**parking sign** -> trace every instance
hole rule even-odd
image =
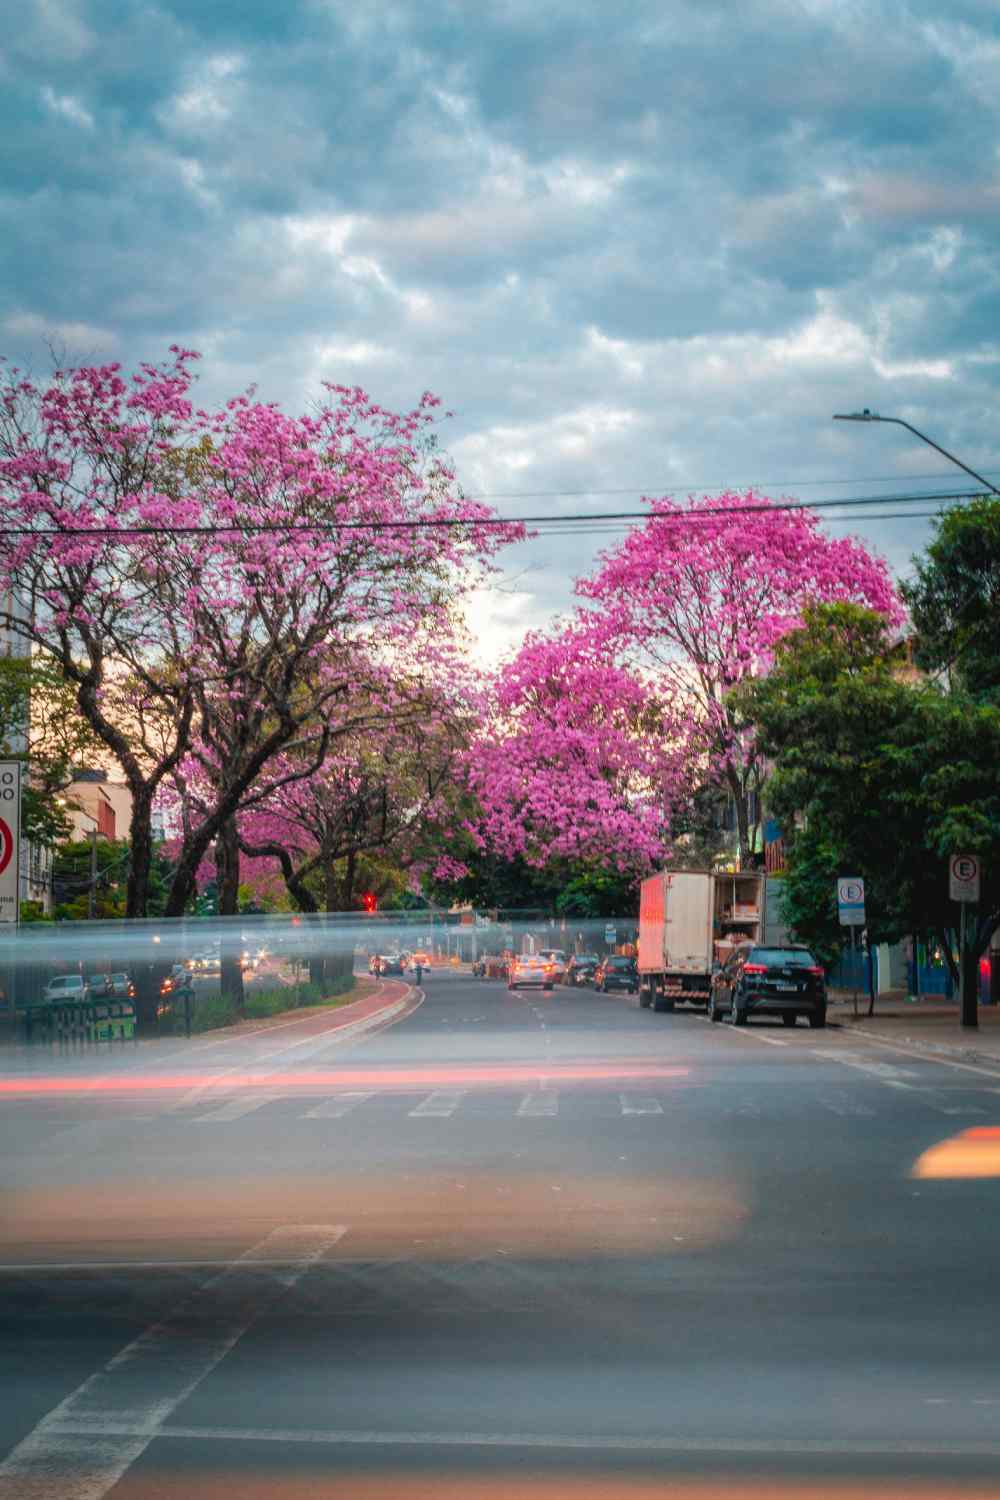
[[[865,909],[865,894],[864,881],[859,877],[839,877],[836,888],[838,907],[838,914],[840,925],[864,927],[866,922]]]
[[[977,856],[969,855],[953,855],[949,863],[949,889],[950,899],[954,901],[976,903],[980,898],[980,863]]]

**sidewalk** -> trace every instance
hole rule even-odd
[[[854,1031],[878,1040],[893,1042],[965,1061],[1000,1064],[1000,1006],[978,1006],[978,1029],[962,1030],[958,1000],[930,997],[913,1000],[900,991],[876,996],[875,1014],[868,1018],[868,995],[859,995],[858,1018],[854,1018],[851,992],[831,990],[829,996],[829,1020],[845,1032]]]

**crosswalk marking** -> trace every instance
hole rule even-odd
[[[663,1107],[659,1100],[651,1096],[644,1096],[621,1094],[620,1099],[621,1111],[622,1115],[636,1115],[663,1114]]]
[[[550,1091],[540,1091],[523,1096],[517,1110],[517,1115],[521,1117],[555,1117],[558,1112],[558,1094]]]
[[[987,1110],[977,1105],[967,1104],[946,1103],[942,1096],[921,1092],[921,1102],[938,1113],[951,1116],[964,1115],[985,1115]]]
[[[854,1117],[873,1118],[876,1112],[873,1108],[845,1096],[819,1095],[816,1100],[823,1108],[841,1117]]]
[[[434,1091],[409,1113],[409,1117],[449,1117],[454,1113],[464,1099],[466,1091]]]
[[[195,1123],[221,1123],[238,1120],[254,1112],[273,1100],[274,1095],[258,1094],[232,1099],[206,1114],[195,1117]]]
[[[368,1092],[349,1092],[327,1099],[308,1111],[302,1118],[309,1119],[334,1119],[342,1117],[373,1096],[373,1092]]]

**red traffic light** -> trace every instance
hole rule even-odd
[[[362,899],[365,912],[375,912],[377,909],[377,897],[375,893],[370,891],[363,893]]]

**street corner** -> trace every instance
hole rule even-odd
[[[970,1128],[933,1146],[921,1154],[911,1171],[911,1177],[921,1180],[946,1180],[1000,1178],[1000,1126],[980,1126]]]

